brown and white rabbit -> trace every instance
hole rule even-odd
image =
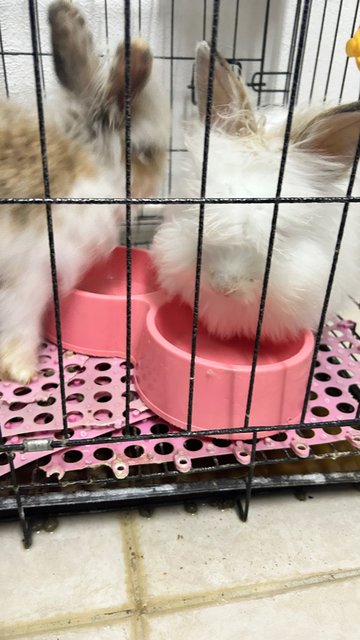
[[[102,63],[94,48],[93,39],[82,13],[68,0],[59,0],[50,4],[48,13],[56,74],[62,89],[54,107],[46,115],[46,135],[51,197],[123,197],[125,193],[124,121],[125,57],[123,45],[119,45],[109,67]],[[13,204],[0,207],[0,377],[25,383],[31,380],[37,370],[37,351],[41,335],[42,317],[52,295],[48,239],[45,209],[43,205]],[[164,168],[168,138],[169,116],[167,105],[152,76],[152,55],[147,43],[136,38],[131,44],[132,152],[132,195],[136,197],[149,196],[157,189]],[[58,205],[52,207],[58,277],[62,293],[73,287],[84,270],[117,243],[120,223],[123,219],[124,209],[115,205]],[[37,115],[9,101],[0,101],[0,197],[44,197]]]
[[[210,332],[226,339],[236,335],[253,338],[256,332],[263,279],[274,207],[262,202],[245,204],[207,204],[205,210],[199,316]],[[336,242],[343,207],[341,203],[280,204],[262,333],[263,337],[273,341],[281,341],[297,336],[303,329],[317,329]],[[206,196],[211,197],[267,198],[275,195],[281,159],[287,110],[283,108],[256,112],[252,110],[245,86],[222,57],[218,54],[215,61],[214,84]],[[294,116],[282,190],[283,197],[345,196],[360,129],[360,102],[330,108],[323,106],[297,111]],[[172,296],[178,296],[189,305],[193,305],[198,233],[199,210],[197,205],[182,206],[174,205],[169,210],[154,239],[153,253],[162,287]],[[203,144],[210,50],[205,41],[199,44],[196,51],[196,80],[200,120],[187,135],[188,160],[176,195],[184,197],[199,197],[202,172]],[[358,295],[360,286],[360,205],[356,202],[350,206],[329,307],[329,315],[340,312],[348,294]],[[356,181],[353,195],[359,195],[360,183]]]

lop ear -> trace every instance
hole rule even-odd
[[[88,28],[84,17],[77,7],[67,0],[57,0],[49,5],[48,18],[50,26],[54,65],[57,76],[61,84],[68,90],[78,96],[83,95],[94,80],[99,66],[99,60],[94,48],[92,35]]]
[[[305,125],[297,127],[292,133],[292,141],[297,144],[298,148],[327,157],[337,163],[341,163],[344,167],[344,169],[348,169],[352,164],[360,132],[360,101],[344,105],[342,105],[326,111],[318,115]]]
[[[131,98],[134,99],[145,87],[150,77],[152,69],[153,57],[152,53],[147,43],[139,38],[134,38],[131,43]],[[110,72],[106,91],[107,99],[109,102],[115,101],[120,109],[123,109],[125,98],[125,48],[123,43],[117,48]]]
[[[251,131],[255,133],[257,126],[245,85],[235,74],[228,63],[220,54],[216,53],[214,73],[213,96],[211,114],[211,121],[213,125],[218,126],[230,134],[245,134]],[[205,120],[206,111],[210,56],[210,48],[208,43],[204,41],[197,45],[195,59],[195,73],[197,96],[200,119]]]

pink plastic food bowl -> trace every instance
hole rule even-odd
[[[192,310],[176,300],[169,302],[164,293],[158,290],[150,254],[144,250],[134,249],[132,253],[132,358],[134,365],[134,384],[144,403],[158,415],[177,427],[186,428],[187,422],[192,325]],[[91,269],[77,288],[61,302],[62,335],[64,347],[76,352],[97,356],[124,356],[126,336],[126,250],[117,246],[106,260]],[[204,430],[241,427],[244,421],[253,350],[253,342],[243,339],[221,340],[209,335],[200,323],[198,335],[193,412],[193,430]],[[299,420],[314,344],[312,332],[306,332],[296,341],[280,345],[261,344],[259,354],[249,426],[267,426],[295,423]],[[47,337],[54,342],[56,336],[54,318],[50,313],[46,331]],[[223,437],[237,439],[241,436],[241,432]],[[270,435],[269,431],[259,435]]]

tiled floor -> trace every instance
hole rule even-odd
[[[18,524],[0,524],[0,639],[21,638],[28,640],[204,640],[212,639],[233,640],[302,640],[308,635],[320,640],[358,640],[360,624],[360,493],[350,486],[310,490],[308,500],[298,501],[291,492],[253,497],[249,521],[243,525],[232,508],[222,511],[215,507],[201,506],[197,514],[191,515],[181,507],[158,508],[150,519],[143,519],[137,512],[78,516],[60,519],[58,528],[52,533],[35,533],[32,549],[25,551],[22,547]],[[352,306],[343,315],[360,321],[360,313]]]
[[[33,548],[26,551],[22,548],[18,524],[0,524],[0,639],[25,638],[29,640],[204,640],[210,638],[229,640],[275,639],[302,640],[307,632],[322,640],[357,640],[360,623],[360,494],[352,486],[310,491],[308,500],[298,501],[292,493],[274,493],[253,499],[248,524],[241,523],[233,509],[220,510],[216,507],[200,506],[198,513],[191,515],[181,507],[158,508],[150,519],[142,518],[137,512],[90,515],[61,518],[54,533],[35,533]]]

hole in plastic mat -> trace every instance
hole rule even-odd
[[[94,452],[94,458],[98,459],[99,460],[110,460],[113,456],[114,458],[114,453],[112,449],[107,447],[103,447],[98,449]]]
[[[55,405],[56,400],[57,399],[52,396],[51,396],[46,399],[40,400],[37,402],[38,406],[44,407],[53,405],[54,403]]]
[[[328,381],[332,378],[331,377],[329,374],[322,372],[318,373],[316,373],[314,377],[315,377],[316,380],[323,381]]]
[[[141,457],[144,453],[144,449],[142,446],[136,445],[127,446],[124,450],[125,455],[130,458],[137,458]]]
[[[31,389],[29,387],[23,386],[15,389],[13,393],[17,396],[20,396],[29,394],[31,391]]]
[[[125,436],[137,436],[141,434],[141,429],[137,427],[133,426],[129,426],[126,430],[126,427],[122,428],[121,433]]]
[[[64,432],[62,431],[58,431],[54,433],[54,438],[58,440],[60,440],[64,438]],[[69,438],[70,438],[74,435],[74,431],[71,429],[67,429],[68,437]]]
[[[215,438],[211,440],[213,444],[218,447],[223,448],[227,447],[231,445],[231,441],[227,439],[221,439]]]
[[[168,433],[169,431],[169,427],[165,424],[161,423],[157,423],[151,427],[151,433],[155,435],[163,435]]]
[[[130,391],[129,396],[130,403],[131,402],[135,400],[138,399],[139,396],[138,396],[137,392],[133,391]],[[126,392],[123,392],[122,395],[122,397],[126,397]]]
[[[320,362],[318,361],[315,362],[315,367],[319,367],[320,366]]]
[[[101,403],[105,403],[111,401],[112,397],[112,394],[104,391],[105,392],[99,392],[94,395],[94,399],[98,402]]]
[[[315,433],[314,430],[313,430],[309,428],[304,428],[296,430],[296,434],[301,437],[304,438],[310,438],[314,437]]]
[[[156,444],[154,448],[155,452],[162,455],[166,455],[170,454],[174,451],[174,447],[171,443],[165,442],[160,442]]]
[[[354,374],[350,371],[342,369],[337,372],[340,377],[345,378],[352,378]]]
[[[318,406],[311,408],[311,412],[316,416],[323,417],[325,417],[329,415],[329,410],[326,408],[321,406]]]
[[[7,454],[3,453],[2,453],[0,455],[0,466],[2,466],[8,464],[8,459]]]
[[[75,411],[74,411],[67,413],[67,418],[69,422],[76,422],[84,418],[83,413]]]
[[[122,376],[120,380],[121,382],[125,384],[126,382],[126,376]],[[132,376],[130,376],[130,382],[132,383],[134,381],[134,377]]]
[[[66,400],[68,403],[82,403],[85,397],[83,394],[79,393],[75,393],[70,395],[66,398]]]
[[[42,390],[47,391],[49,391],[57,389],[59,385],[56,383],[47,383],[42,386]]]
[[[70,450],[65,452],[62,456],[63,460],[68,463],[74,463],[78,462],[82,459],[83,455],[81,451],[75,450]]]
[[[122,361],[124,362],[121,362],[120,366],[122,369],[126,369],[126,361]],[[130,369],[134,368],[134,367],[133,363],[130,363],[129,366]]]
[[[10,404],[9,409],[12,411],[19,411],[26,407],[27,406],[26,403],[16,402]]]
[[[178,461],[178,462],[180,465],[184,465],[188,463],[188,460],[184,458],[180,458]]]
[[[270,440],[271,439],[278,442],[284,442],[287,438],[287,434],[283,432],[282,433],[278,433],[270,436]]]
[[[342,390],[336,387],[327,387],[325,390],[325,392],[329,395],[333,397],[337,397],[341,395],[342,395]]]
[[[306,445],[302,443],[297,443],[296,446],[297,449],[300,450],[304,450],[306,449]]]
[[[200,439],[192,438],[191,439],[187,439],[184,443],[184,448],[190,451],[196,451],[200,450],[203,446],[203,444]]]
[[[339,330],[335,329],[334,329],[330,331],[330,334],[336,337],[341,337],[343,336],[343,332]]]
[[[331,356],[327,358],[327,360],[330,364],[334,364],[337,365],[342,363],[342,359],[336,356]]]
[[[42,466],[44,466],[50,463],[51,459],[52,459],[51,455],[46,455],[39,460],[39,464]]]
[[[318,394],[316,392],[312,391],[310,391],[309,399],[312,400],[314,400],[318,398]]]
[[[40,372],[44,377],[52,377],[54,374],[55,376],[55,370],[50,368],[43,368],[45,369],[41,369]]]
[[[107,362],[101,362],[96,365],[95,364],[95,369],[99,371],[106,371],[110,369],[111,368],[111,364]]]
[[[341,428],[336,426],[329,426],[327,427],[323,427],[322,430],[326,433],[330,435],[337,435],[341,433]]]
[[[55,419],[54,418],[53,414],[49,413],[42,413],[35,416],[34,421],[37,424],[47,424],[53,421]]]
[[[94,418],[99,421],[103,421],[111,419],[113,417],[113,413],[111,411],[104,409],[103,409],[96,411],[94,414]]]
[[[68,382],[68,386],[71,387],[79,387],[85,384],[85,380],[80,378],[74,378]]]
[[[95,384],[100,385],[106,385],[111,383],[112,382],[112,378],[107,376],[100,376],[95,379]]]
[[[355,411],[355,407],[349,403],[343,402],[336,405],[338,410],[344,413],[351,413]]]
[[[345,349],[349,349],[353,346],[351,341],[343,341],[339,343],[339,347],[340,346]]]
[[[325,352],[331,351],[331,347],[329,345],[325,344],[320,344],[319,349],[319,351],[324,351],[322,352],[326,351]]]
[[[24,418],[20,417],[14,417],[5,422],[5,428],[9,428],[10,429],[15,427],[20,424],[24,422]]]
[[[85,371],[85,367],[81,366],[77,364],[70,364],[65,367],[65,370],[70,373],[82,373]]]

